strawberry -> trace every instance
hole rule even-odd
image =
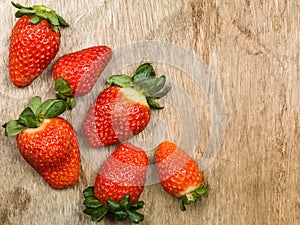
[[[6,136],[17,136],[17,146],[21,154],[28,164],[36,170],[52,188],[59,189],[67,187],[74,184],[78,181],[79,177],[80,154],[75,132],[71,124],[64,119],[57,117],[66,110],[66,103],[62,100],[56,100],[50,99],[42,103],[40,97],[36,96],[31,101],[28,107],[23,110],[18,120],[12,120],[3,125]]]
[[[79,178],[80,156],[80,152],[76,139],[76,137],[73,137],[73,143],[71,143],[69,152],[67,156],[64,160],[58,160],[61,162],[60,165],[42,172],[41,174],[47,183],[53,188],[57,189],[61,189],[72,185],[78,182]]]
[[[170,86],[165,86],[166,78],[164,75],[157,77],[151,64],[145,63],[138,67],[133,77],[126,75],[114,75],[107,79],[107,82],[111,85],[101,92],[94,103],[90,107],[82,125],[83,132],[87,139],[91,147],[98,147],[115,144],[127,140],[145,129],[150,120],[151,113],[150,108],[160,109],[164,108],[157,103],[152,99],[158,99],[166,95],[170,89]]]
[[[101,221],[105,215],[109,213],[115,215],[116,219],[121,221],[127,218],[133,223],[137,223],[144,220],[144,216],[135,211],[144,207],[144,201],[137,201],[143,191],[146,180],[146,175],[148,164],[147,154],[141,149],[129,143],[124,143],[117,148],[100,167],[96,178],[95,185],[84,190],[84,195],[85,199],[84,202],[85,208],[84,213],[91,215],[93,221]]]
[[[27,7],[23,6],[18,3],[12,3],[14,6],[19,9],[15,14],[17,18],[21,18],[15,24],[11,34],[9,54],[9,71],[11,80],[15,86],[21,88],[29,86],[43,71],[55,57],[59,49],[60,43],[60,35],[59,28],[69,26],[67,22],[52,10],[42,5],[36,5],[32,7]]]
[[[185,205],[189,205],[196,201],[198,197],[207,193],[207,189],[202,186],[202,174],[198,167],[196,162],[183,150],[178,147],[173,143],[167,141],[163,141],[157,148],[156,157],[156,161],[159,177],[161,184],[165,191],[171,195],[181,199],[180,204],[180,209],[185,212],[186,208]]]
[[[101,73],[104,69],[110,60],[112,56],[112,52],[110,48],[106,46],[95,46],[88,48],[62,56],[54,65],[53,72],[53,78],[56,82],[56,89],[58,93],[57,97],[61,99],[67,99],[70,97],[78,96],[82,96],[88,94],[94,85]],[[68,92],[69,88],[73,89],[72,91]],[[65,81],[61,80],[64,79]]]

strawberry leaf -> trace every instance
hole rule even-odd
[[[59,21],[60,24],[65,27],[68,27],[69,25],[61,16],[57,15],[57,17]]]
[[[24,109],[19,118],[18,123],[25,126],[25,127],[30,128],[37,128],[41,122],[36,116],[35,114],[30,107],[28,107]]]
[[[26,129],[27,128],[23,125],[19,124],[17,120],[12,120],[8,122],[3,125],[2,127],[5,128],[5,136],[11,137],[9,136],[15,136],[22,132],[22,131]]]
[[[84,204],[86,208],[93,208],[93,209],[104,206],[104,204],[103,204],[95,197],[94,192],[94,188],[95,187],[91,186],[87,188],[83,191],[83,194],[85,199],[83,203]],[[90,211],[89,209],[88,211]]]
[[[186,211],[186,208],[182,199],[180,202],[180,210],[182,211]]]
[[[65,79],[61,78],[57,78],[55,82],[55,90],[58,92],[67,96],[70,96],[71,95],[73,90],[69,85],[69,84]]]
[[[66,109],[66,104],[63,100],[50,99],[42,103],[40,96],[35,96],[30,100],[29,104],[21,113],[18,120],[13,120],[6,123],[2,126],[5,128],[5,136],[15,136],[27,128],[37,128],[42,123],[43,119],[48,118],[53,118],[58,116],[63,113]]]
[[[90,215],[93,221],[98,221],[102,220],[105,215],[109,213],[113,215],[117,220],[122,221],[126,220],[128,218],[131,222],[136,223],[143,221],[144,217],[145,216],[135,211],[144,207],[144,202],[140,201],[130,205],[130,197],[131,196],[127,195],[122,198],[120,202],[108,199],[106,200],[107,206],[103,204],[95,197],[94,192],[94,187],[90,186],[83,191],[84,197],[85,199],[83,203],[86,207],[83,212],[88,215]]]
[[[107,199],[106,202],[109,210],[114,212],[119,210],[121,207],[120,203],[112,200]]]
[[[129,210],[127,211],[129,220],[134,223],[138,223],[144,220],[144,215],[141,214],[135,211],[131,211]]]
[[[155,77],[156,75],[156,74],[151,63],[144,63],[140,65],[139,66],[136,70],[135,75],[141,74],[143,73],[147,75],[147,76],[151,76]]]
[[[135,83],[135,86],[139,89],[146,95],[148,94],[148,90],[153,87],[154,87],[155,83],[157,78],[153,77],[146,77],[142,79],[140,79],[138,83]]]
[[[48,12],[47,17],[52,25],[55,26],[59,26],[60,25],[59,20],[56,15],[55,13],[49,13]]]
[[[39,116],[39,118],[53,118],[58,116],[63,113],[66,109],[66,103],[62,100],[52,99],[48,99],[40,105],[40,106],[37,110],[37,112]]]
[[[11,2],[13,6],[19,9],[25,8],[26,9],[32,9],[32,7],[28,7],[24,6],[19,3],[17,3]]]
[[[49,99],[47,100],[41,104],[39,108],[37,110],[38,115],[42,118],[43,118],[48,109],[51,105],[52,103],[52,99]]]
[[[85,208],[83,212],[88,215],[92,215],[92,213],[96,210],[93,208]]]
[[[40,22],[40,18],[37,16],[33,16],[30,21],[31,24],[36,24]]]
[[[161,109],[165,107],[163,106],[162,106],[158,103],[154,101],[150,97],[146,97],[147,102],[150,107],[154,109]]]
[[[94,195],[94,188],[95,187],[91,186],[87,188],[83,191],[83,192],[85,199],[83,203],[86,208],[85,208],[83,212],[88,215],[90,215],[93,221],[97,221],[98,222],[102,220],[104,216],[108,213],[108,208],[97,199]]]
[[[186,196],[185,195],[182,199],[183,204],[185,205],[189,205],[190,203]]]
[[[137,210],[142,209],[145,203],[142,201],[138,201],[138,202],[131,204],[129,209],[132,210]]]
[[[132,76],[133,83],[137,84],[138,83],[142,80],[146,78],[153,77],[157,76],[156,75],[155,71],[150,63],[143,63],[145,64],[141,64],[137,69],[133,77]]]
[[[198,194],[199,195],[203,195],[207,194],[208,190],[207,192],[207,188],[203,187],[198,187],[200,188],[197,188],[194,192]]]
[[[98,208],[91,213],[91,217],[93,221],[97,221],[98,222],[102,220],[104,216],[108,213],[108,211],[107,207],[103,205],[102,207]]]
[[[94,196],[94,188],[95,187],[91,186],[87,188],[83,191],[83,193],[85,198],[89,197]]]
[[[35,15],[41,18],[42,19],[50,19],[48,18],[47,18],[47,14],[44,13],[44,11],[36,10]],[[49,23],[53,25],[55,24]]]
[[[152,65],[150,63],[147,63],[140,65],[137,70],[135,75],[132,77],[133,85],[134,88],[146,96],[152,99],[156,98],[157,99],[162,97],[166,95],[170,90],[170,85],[166,86],[165,87],[166,82],[166,78],[165,75],[159,76],[161,77],[156,77],[156,75]],[[163,108],[158,105],[154,104],[153,108],[159,108],[157,109]]]
[[[88,208],[97,208],[103,206],[103,204],[97,199],[93,196],[94,197],[88,197],[84,200],[83,204]]]
[[[20,10],[15,13],[15,17],[18,18],[22,17],[24,15],[21,11],[20,13]]]
[[[72,96],[73,90],[70,86],[68,82],[65,79],[61,78],[57,78],[55,81],[55,85],[54,89],[57,91],[56,96],[56,98],[60,100],[64,100],[66,103],[68,107],[68,109],[73,109],[75,106],[76,105],[74,97]]]
[[[27,7],[22,5],[18,3],[11,2],[13,6],[19,9],[15,14],[16,17],[19,18],[24,15],[33,16],[33,17],[30,21],[31,24],[37,24],[41,19],[47,20],[50,24],[51,28],[56,32],[58,32],[60,27],[65,27],[69,26],[69,24],[53,10],[45,6],[41,5],[35,5],[31,7]]]
[[[15,14],[15,17],[18,18],[22,17],[24,15],[28,15],[30,16],[35,14],[35,10],[22,8],[23,9],[18,10]]]
[[[163,88],[166,82],[166,77],[163,75],[158,78],[155,78],[153,85],[150,87],[149,87],[147,92],[148,96],[151,96],[155,94]]]
[[[131,196],[127,195],[122,198],[124,199],[121,199],[120,204],[123,209],[128,209],[130,205],[130,197]]]
[[[62,100],[52,100],[51,105],[50,103],[49,107],[46,111],[43,117],[46,118],[54,118],[60,115],[66,110],[67,106],[66,102]]]
[[[130,76],[123,74],[119,75],[114,75],[110,77],[107,79],[107,83],[124,88],[125,87],[130,87],[132,84],[132,78]]]
[[[168,85],[166,86],[159,92],[151,96],[151,98],[158,99],[163,97],[168,94],[171,88],[171,87],[172,86]]]
[[[114,214],[117,220],[119,221],[123,221],[127,219],[128,217],[128,213],[126,211],[118,210],[120,211],[115,211]]]
[[[29,108],[32,110],[36,117],[38,117],[38,110],[40,106],[42,103],[41,97],[37,96],[36,96],[32,98],[29,104]]]
[[[56,99],[65,100],[65,101],[69,98],[64,95],[65,94],[58,93],[56,93]]]
[[[157,78],[153,66],[149,63],[144,63],[139,66],[136,70],[135,74],[132,78],[129,76],[124,74],[118,75],[114,75],[108,78],[107,83],[118,86],[124,88],[131,88],[135,90],[146,97],[147,102],[150,107],[154,109],[161,109],[164,107],[159,104],[152,99],[158,99],[166,95],[170,90],[170,85],[165,86],[166,80],[165,74]]]
[[[23,8],[24,6],[23,7],[20,3],[16,3],[12,2],[10,3],[15,7],[19,9]]]
[[[76,104],[75,103],[75,99],[72,97],[68,97],[66,101],[67,105],[69,109],[73,109],[74,108]]]
[[[51,28],[55,31],[53,32],[58,32],[59,31],[59,27],[55,25],[50,24]]]

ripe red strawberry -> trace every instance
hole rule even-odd
[[[162,186],[166,192],[173,196],[177,197],[181,199],[180,207],[182,211],[186,211],[185,205],[189,205],[197,200],[198,196],[206,194],[207,190],[202,185],[202,174],[198,167],[196,162],[183,150],[178,147],[173,143],[165,141],[160,144],[157,148],[156,157],[156,162],[159,176]]]
[[[146,153],[141,149],[128,143],[124,143],[118,147],[100,167],[95,183],[95,185],[84,190],[84,195],[85,199],[84,204],[86,208],[83,212],[92,216],[92,220],[99,221],[108,213],[114,214],[117,220],[124,220],[127,218],[132,222],[137,223],[143,220],[145,216],[135,211],[144,207],[144,201],[137,201],[143,191],[146,180],[146,174],[148,166],[148,161]]]
[[[64,99],[67,97],[82,96],[88,94],[94,85],[103,70],[106,66],[110,60],[112,56],[112,52],[110,48],[106,46],[95,46],[88,48],[75,52],[63,56],[54,64],[53,73],[53,79],[61,83],[56,84],[56,89],[59,93],[61,98]],[[68,87],[73,89],[71,93],[65,93],[65,85],[57,78],[61,78],[68,82]]]
[[[12,3],[15,7],[19,9],[16,13],[16,17],[20,18],[16,23],[12,31],[10,40],[9,59],[9,67],[10,77],[14,85],[20,88],[29,86],[43,71],[55,57],[59,49],[60,43],[60,34],[59,30],[60,26],[68,26],[64,19],[59,16],[53,10],[41,5],[36,5],[32,7],[27,7],[23,6],[18,3]]]
[[[100,93],[94,104],[89,109],[82,126],[83,131],[91,147],[98,147],[115,144],[127,140],[145,129],[149,122],[151,114],[150,107],[158,109],[162,108],[160,105],[152,100],[160,98],[166,95],[170,89],[170,86],[164,87],[167,78],[164,75],[157,78],[154,70],[151,64],[146,63],[139,66],[136,71],[135,75],[131,77],[127,75],[114,75],[107,80],[111,85]]]
[[[45,180],[52,188],[59,189],[67,187],[74,184],[78,181],[79,177],[80,154],[75,132],[71,124],[62,118],[56,117],[66,110],[66,103],[62,100],[48,100],[42,103],[40,97],[34,97],[27,108],[22,112],[18,120],[13,120],[3,125],[5,128],[5,136],[17,136],[17,146],[22,156]]]
[[[61,189],[72,185],[78,182],[79,178],[80,160],[80,152],[76,139],[76,137],[73,138],[73,143],[70,143],[69,149],[70,148],[68,155],[63,160],[59,160],[61,163],[57,166],[44,171],[41,174],[47,183],[53,188],[57,189]]]

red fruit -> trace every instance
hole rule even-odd
[[[156,157],[156,162],[159,176],[161,184],[165,191],[171,195],[182,199],[181,202],[181,210],[185,211],[185,205],[188,205],[196,201],[197,197],[206,193],[206,189],[202,185],[202,174],[198,167],[197,163],[183,150],[178,147],[173,143],[165,141],[160,144],[157,148]]]
[[[97,147],[115,144],[128,139],[145,129],[150,120],[150,114],[151,116],[150,108],[146,101],[145,97],[139,93],[127,88],[123,88],[116,86],[110,86],[100,93],[95,103],[92,105],[87,113],[83,126],[83,131],[89,142],[92,147]],[[141,98],[136,98],[136,96],[140,96]]]
[[[110,48],[106,46],[96,46],[88,48],[62,56],[55,64],[53,70],[53,79],[62,78],[68,82],[70,88],[72,88],[72,92],[71,96],[82,96],[88,94],[94,85],[101,73],[104,69],[110,60],[112,56],[112,52]]]
[[[101,166],[98,172],[94,187],[90,187],[84,190],[85,199],[86,197],[84,204],[86,208],[84,212],[87,214],[92,215],[93,220],[99,221],[109,212],[113,213],[118,220],[124,220],[128,217],[131,222],[138,222],[143,220],[144,216],[135,211],[143,207],[144,203],[138,200],[144,188],[146,180],[146,175],[148,164],[147,156],[143,150],[128,143],[124,143],[114,152],[109,157]]]
[[[57,117],[60,114],[66,109],[66,105],[64,101],[60,100],[49,100],[43,103],[39,97],[35,97],[31,101],[29,105],[21,114],[19,119],[10,121],[4,125],[6,136],[13,136],[17,135],[17,146],[22,156],[45,180],[52,188],[59,189],[67,187],[74,184],[78,181],[79,177],[80,154],[75,132],[71,124],[65,120]]]
[[[143,190],[146,179],[146,174],[148,163],[147,156],[143,150],[132,145],[128,143],[123,144],[114,152],[111,155],[102,165],[99,170],[98,175],[95,182],[94,192],[95,196],[102,204],[106,204],[106,199],[114,200],[115,201],[119,201],[127,195],[131,196],[130,197],[130,203],[133,203],[137,201]]]
[[[77,183],[79,179],[80,161],[80,151],[77,143],[75,137],[74,140],[70,147],[71,148],[69,154],[64,160],[59,160],[61,161],[60,165],[42,172],[41,174],[47,183],[53,188],[57,189],[61,189]]]
[[[163,89],[165,82],[165,76],[155,77],[155,73],[152,66],[146,63],[141,65],[137,70],[135,75],[132,78],[126,75],[116,75],[109,78],[108,81],[111,85],[100,93],[94,104],[89,108],[82,126],[83,131],[91,147],[98,147],[115,144],[127,140],[145,129],[149,122],[151,114],[150,107],[155,108],[163,108],[152,100],[162,97],[167,94],[169,90],[169,86]]]
[[[22,155],[31,166],[39,171],[43,171],[44,169],[53,168],[60,165],[60,161],[65,158],[69,154],[71,150],[70,146],[73,145],[74,139],[74,133],[71,127],[71,125],[64,120],[60,118],[53,118],[49,119],[45,119],[37,128],[28,128],[21,132],[17,137],[17,145]]]
[[[9,67],[10,77],[14,85],[20,88],[29,86],[43,71],[55,57],[59,49],[60,43],[60,37],[59,26],[69,26],[66,22],[52,10],[44,6],[25,7],[17,3],[18,4],[13,3],[14,6],[20,9],[16,14],[16,17],[20,18],[16,23],[12,31],[10,40],[9,59]],[[51,16],[52,19],[47,19]]]

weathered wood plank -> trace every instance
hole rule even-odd
[[[300,140],[300,120],[299,27],[299,4],[296,0],[286,1],[195,0],[183,1],[98,1],[94,0],[78,1],[27,1],[22,2],[25,6],[41,3],[55,9],[70,23],[72,27],[62,30],[62,43],[57,58],[63,54],[94,45],[106,44],[117,52],[123,45],[141,41],[157,40],[176,45],[199,57],[213,74],[220,85],[226,107],[226,131],[221,149],[214,161],[204,171],[206,181],[210,188],[209,194],[202,202],[198,202],[184,213],[180,212],[177,200],[167,195],[158,184],[148,185],[141,197],[146,203],[145,208],[141,211],[146,215],[143,224],[258,224],[300,224],[300,184],[299,173],[300,153],[298,149]],[[1,224],[92,224],[87,216],[82,214],[82,197],[81,192],[86,186],[92,185],[96,175],[96,167],[113,151],[114,147],[99,151],[83,152],[80,181],[75,187],[60,191],[51,190],[43,181],[26,163],[21,157],[16,147],[14,138],[6,138],[3,131],[0,137],[1,148],[0,157],[1,164],[0,175],[0,218]],[[32,96],[39,95],[44,99],[54,96],[51,74],[53,62],[47,69],[29,88],[17,89],[11,83],[8,77],[8,55],[10,31],[15,21],[13,15],[15,11],[8,2],[1,2],[1,47],[0,105],[1,125],[10,119],[15,119]],[[153,62],[159,74],[165,74],[174,86],[183,89],[197,112],[186,108],[186,121],[197,117],[199,126],[194,143],[187,143],[196,146],[193,156],[199,163],[209,142],[213,120],[209,99],[217,96],[205,96],[203,89],[193,81],[193,77],[174,65],[168,65],[165,61]],[[159,135],[154,134],[153,130],[174,142],[196,134],[186,134],[184,124],[179,124],[181,109],[175,108],[181,104],[182,93],[172,91],[170,97],[165,100],[166,108],[161,112],[153,111],[154,122],[134,140],[146,148],[152,163],[154,154],[152,150],[160,139]],[[122,66],[113,63],[104,73],[91,94],[78,100],[79,108],[73,112],[68,112],[63,115],[78,129],[85,109],[103,86],[104,77],[110,72],[132,72],[137,64],[146,58],[141,58],[132,65],[124,65],[125,57],[131,57],[127,52],[124,58]],[[101,224],[116,224],[116,222],[105,218]],[[155,55],[161,49],[154,49]]]

